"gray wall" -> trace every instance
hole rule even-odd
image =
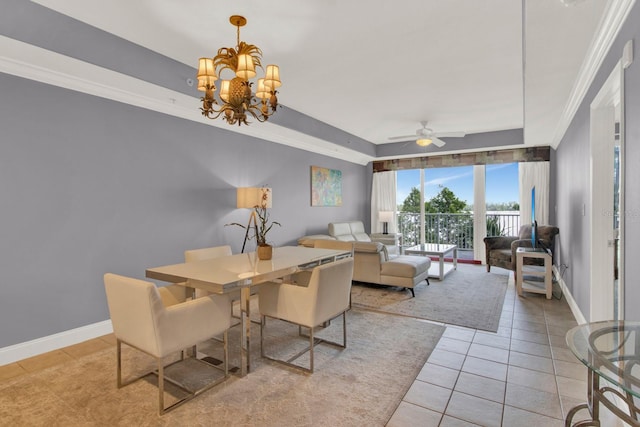
[[[636,3],[606,58],[577,113],[556,152],[553,175],[557,178],[555,189],[556,220],[560,230],[561,249],[558,264],[566,263],[569,267],[563,277],[584,316],[589,320],[590,301],[589,292],[590,288],[589,263],[605,260],[589,260],[589,224],[590,220],[589,167],[589,106],[622,55],[623,46],[629,39],[634,39],[634,62],[625,72],[625,157],[626,165],[625,176],[626,230],[624,238],[625,242],[625,311],[627,320],[640,320],[640,313],[637,309],[640,298],[640,289],[637,279],[640,275],[640,265],[636,260],[636,243],[640,237],[640,170],[637,166],[640,159],[640,77],[640,4]],[[583,216],[583,204],[587,207],[585,216]]]
[[[276,245],[294,244],[297,238],[306,234],[326,232],[328,222],[361,218],[369,226],[370,168],[240,135],[221,129],[0,73],[0,198],[2,217],[0,236],[1,295],[0,300],[0,348],[109,319],[101,276],[107,271],[143,278],[144,268],[182,261],[184,249],[231,244],[235,253],[240,251],[244,230],[223,225],[233,221],[246,223],[250,211],[235,209],[235,187],[268,185],[273,188],[272,218],[282,223],[282,228],[271,230],[270,237]],[[343,174],[343,207],[310,207],[310,169],[312,165],[340,169]]]

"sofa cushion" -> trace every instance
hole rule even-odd
[[[431,264],[431,260],[427,257],[403,255],[391,259],[381,265],[381,275],[387,276],[410,277],[415,277],[427,271]]]
[[[329,235],[337,238],[339,236],[352,235],[350,224],[346,222],[337,222],[335,223],[329,223],[328,225]]]
[[[511,249],[495,249],[490,251],[490,257],[494,260],[503,262],[509,264],[511,263],[512,253]]]

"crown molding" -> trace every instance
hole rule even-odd
[[[559,145],[594,79],[633,6],[636,0],[609,0],[592,41],[590,45],[562,114],[551,141],[551,145],[555,150]]]
[[[3,47],[0,57],[0,72],[120,102],[226,130],[362,165],[366,165],[375,158],[364,154],[315,137],[268,122],[253,126],[231,126],[220,120],[210,120],[199,114],[200,102],[197,98],[175,91],[120,73],[0,35],[0,42]]]

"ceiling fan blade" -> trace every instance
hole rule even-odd
[[[399,136],[389,137],[388,140],[403,140],[412,139],[416,139],[416,135],[414,134],[412,135]]]
[[[435,137],[432,137],[432,141],[433,145],[434,145],[439,148],[443,147],[446,143],[443,141]]]
[[[438,137],[463,137],[467,134],[464,132],[459,131],[457,132],[437,132],[434,134]]]

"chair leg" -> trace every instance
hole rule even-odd
[[[313,373],[314,371],[314,327],[311,327],[309,336],[310,338],[310,372]]]
[[[426,278],[427,286],[430,286],[430,283],[428,277]]]
[[[164,406],[164,369],[163,362],[161,358],[156,358],[158,366],[158,378],[159,400],[159,415],[163,415],[165,411]]]
[[[122,386],[122,360],[121,356],[122,344],[121,340],[117,339],[116,350],[117,348],[116,354],[117,352],[117,388],[121,388]]]

